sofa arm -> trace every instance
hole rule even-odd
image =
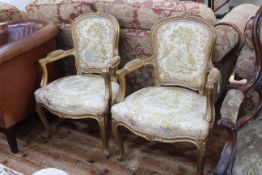
[[[235,8],[230,12],[221,20],[215,25],[215,29],[217,37],[214,53],[213,58],[213,62],[218,62],[222,60],[231,50],[237,46],[241,46],[244,40],[244,30],[249,18],[254,12],[258,7],[254,5],[250,4],[245,4],[238,6]]]
[[[20,21],[15,21],[9,24],[15,25],[13,24],[22,25],[27,22],[36,23],[42,24],[44,26],[42,28],[28,36],[17,41],[6,44],[0,47],[0,64],[10,60],[13,58],[31,50],[39,46],[43,43],[50,40],[56,36],[58,32],[56,25],[50,22],[38,20],[24,20]]]
[[[257,12],[258,7],[252,4],[243,4],[236,7],[231,11],[221,20],[217,23],[219,24],[221,23],[221,24],[225,23],[230,24],[233,26],[240,32],[242,38],[244,34],[244,30],[247,23],[250,17],[256,10]]]

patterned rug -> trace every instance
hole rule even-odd
[[[50,167],[54,167],[64,171],[71,175],[196,175],[196,151],[194,145],[182,143],[172,144],[166,144],[155,142],[149,142],[125,130],[120,130],[125,141],[125,156],[123,161],[118,161],[118,148],[112,135],[110,137],[110,147],[111,157],[107,160],[103,154],[99,130],[95,121],[91,120],[73,121],[75,120],[54,120],[51,125],[55,128],[55,132],[50,139],[43,137],[44,129],[38,117],[34,116],[30,117],[17,128],[18,140],[20,151],[18,154],[11,154],[6,142],[4,134],[0,132],[0,163],[8,167],[25,174],[30,175],[42,169]],[[224,130],[215,127],[211,132],[208,141],[204,175],[212,175],[215,167],[219,159],[227,134]],[[50,117],[51,120],[56,118]]]

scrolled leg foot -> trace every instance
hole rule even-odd
[[[48,121],[42,109],[42,106],[40,104],[36,103],[36,111],[41,120],[41,122],[42,122],[44,126],[46,131],[46,135],[44,136],[49,137],[51,136],[51,129],[49,125]]]
[[[120,153],[119,161],[120,159],[120,161],[123,160],[124,154],[124,147],[122,139],[119,133],[118,128],[119,125],[114,121],[112,121],[112,128],[113,134],[116,140],[119,147]]]
[[[99,120],[98,122],[100,130],[101,138],[103,147],[103,151],[106,158],[109,158],[110,156],[109,148],[108,137],[108,123],[107,116],[104,116],[103,119]]]

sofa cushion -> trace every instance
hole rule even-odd
[[[54,22],[58,24],[62,24],[67,23],[65,24],[70,24],[73,20],[75,18],[82,14],[95,11],[93,5],[93,4],[95,0],[33,0],[26,8],[29,17],[35,19],[42,19]]]
[[[208,21],[212,24],[214,24],[216,19],[213,11],[204,4],[200,3],[192,2],[181,1],[173,2],[175,1],[157,0],[142,0],[144,1],[138,0],[100,0],[95,3],[95,7],[99,12],[103,12],[111,14],[116,17],[119,21],[120,25],[124,28],[150,29],[155,23],[162,19],[166,17],[173,16],[177,16],[185,14],[191,14],[202,17]]]
[[[248,125],[240,130],[238,134],[237,149],[236,157],[233,168],[233,175],[245,175],[250,174],[257,175],[261,175],[262,171],[262,147],[261,149],[262,141],[262,116],[261,116],[254,121],[253,121]]]
[[[6,3],[0,2],[0,22],[2,22],[12,20],[16,20],[23,19],[23,16],[21,12],[14,6]]]

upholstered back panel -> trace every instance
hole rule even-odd
[[[199,18],[193,17],[172,17],[162,21],[154,26],[152,34],[153,46],[153,54],[155,58],[156,64],[155,75],[157,80],[159,84],[168,85],[178,85],[187,87],[192,89],[199,90],[205,85],[205,82],[208,66],[210,62],[210,57],[214,46],[215,40],[215,34],[212,27],[203,20]]]
[[[72,29],[74,44],[76,51],[76,66],[79,70],[84,72],[88,69],[101,69],[105,67],[117,52],[118,39],[119,35],[119,26],[116,20],[113,16],[105,14],[97,13],[89,13],[89,14],[81,16],[73,22]]]

